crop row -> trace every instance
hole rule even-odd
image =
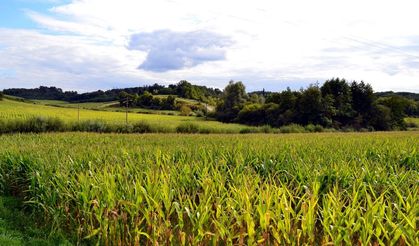
[[[93,134],[79,133],[0,136],[0,172],[2,179],[0,186],[3,192],[24,198],[32,210],[43,215],[53,231],[65,232],[74,242],[107,245],[142,245],[146,244],[199,245],[240,244],[259,245],[345,244],[418,245],[417,215],[419,211],[418,133],[399,133],[255,135],[135,135]]]

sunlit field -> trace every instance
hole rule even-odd
[[[84,109],[80,109],[80,114],[78,114],[78,109],[69,107],[56,107],[37,104],[20,102],[6,99],[7,100],[0,101],[0,120],[28,119],[32,117],[37,117],[41,116],[46,117],[56,117],[68,122],[77,122],[80,116],[80,121],[96,120],[100,120],[110,124],[124,124],[126,121],[126,114],[123,112],[114,112]],[[215,121],[206,120],[202,116],[201,118],[189,116],[166,115],[133,113],[128,113],[128,122],[133,123],[141,121],[144,121],[156,127],[164,128],[172,131],[179,125],[186,122],[196,123],[205,128],[227,132],[238,132],[245,126],[238,124],[226,124]]]
[[[25,201],[28,211],[39,215],[40,224],[48,225],[52,234],[63,233],[73,243],[108,245],[230,245],[235,244],[286,245],[291,244],[324,245],[328,244],[341,245],[418,245],[417,215],[419,211],[418,200],[419,132],[387,132],[383,133],[334,133],[271,135],[267,134],[243,135],[194,135],[158,134],[132,135],[77,133],[6,135],[0,136],[0,162],[1,188],[3,193],[20,197]],[[46,112],[53,113],[52,109],[45,108]]]

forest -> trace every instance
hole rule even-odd
[[[406,128],[404,116],[419,116],[419,102],[399,95],[384,96],[380,97],[375,94],[371,85],[361,82],[348,82],[344,79],[334,78],[325,82],[322,86],[316,85],[311,85],[305,89],[293,92],[290,88],[281,92],[270,93],[266,96],[261,93],[247,94],[243,82],[230,82],[225,89],[220,102],[217,106],[216,115],[217,119],[224,122],[235,122],[253,125],[269,125],[275,127],[292,124],[309,125],[318,125],[323,127],[339,129],[351,128],[357,130],[392,130],[397,129],[401,130]]]

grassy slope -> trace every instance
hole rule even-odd
[[[419,118],[412,118],[408,117],[410,118],[406,118],[406,122],[412,122],[418,125],[419,125]]]
[[[51,100],[28,100],[39,104],[49,106],[65,107],[76,108],[90,109],[108,111],[114,111],[118,112],[122,111],[126,112],[124,107],[119,107],[119,101],[101,102],[96,102],[74,103],[70,103],[65,101]],[[138,107],[132,107],[134,108],[129,108],[129,112],[140,113],[169,114],[179,115],[179,112],[175,110],[155,110]],[[176,100],[179,102],[184,103],[188,105],[197,105],[201,103],[195,100],[183,98],[177,98]],[[156,95],[155,97],[164,99],[168,97],[167,95]],[[214,110],[214,106],[209,105],[208,108],[210,111]]]
[[[77,121],[78,108],[57,107],[42,105],[35,103],[20,102],[6,99],[7,100],[0,101],[0,119],[24,119],[35,116],[57,117],[67,121]],[[190,122],[197,123],[203,127],[219,129],[236,132],[240,131],[245,126],[238,124],[225,124],[215,121],[207,121],[203,118],[179,116],[162,115],[152,114],[128,113],[129,122],[145,121],[157,126],[173,129],[183,122]],[[80,109],[80,120],[102,120],[111,123],[125,123],[125,112],[114,112]]]

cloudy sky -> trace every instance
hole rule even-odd
[[[334,77],[368,82],[378,91],[390,90],[419,92],[419,0],[349,0],[299,0],[291,1],[269,0],[40,0],[0,0],[0,88],[21,87],[36,87],[40,85],[54,85],[65,89],[84,91],[135,86],[154,83],[173,83],[185,79],[197,84],[223,88],[229,80],[242,80],[249,90],[282,90],[288,86],[296,89]]]

